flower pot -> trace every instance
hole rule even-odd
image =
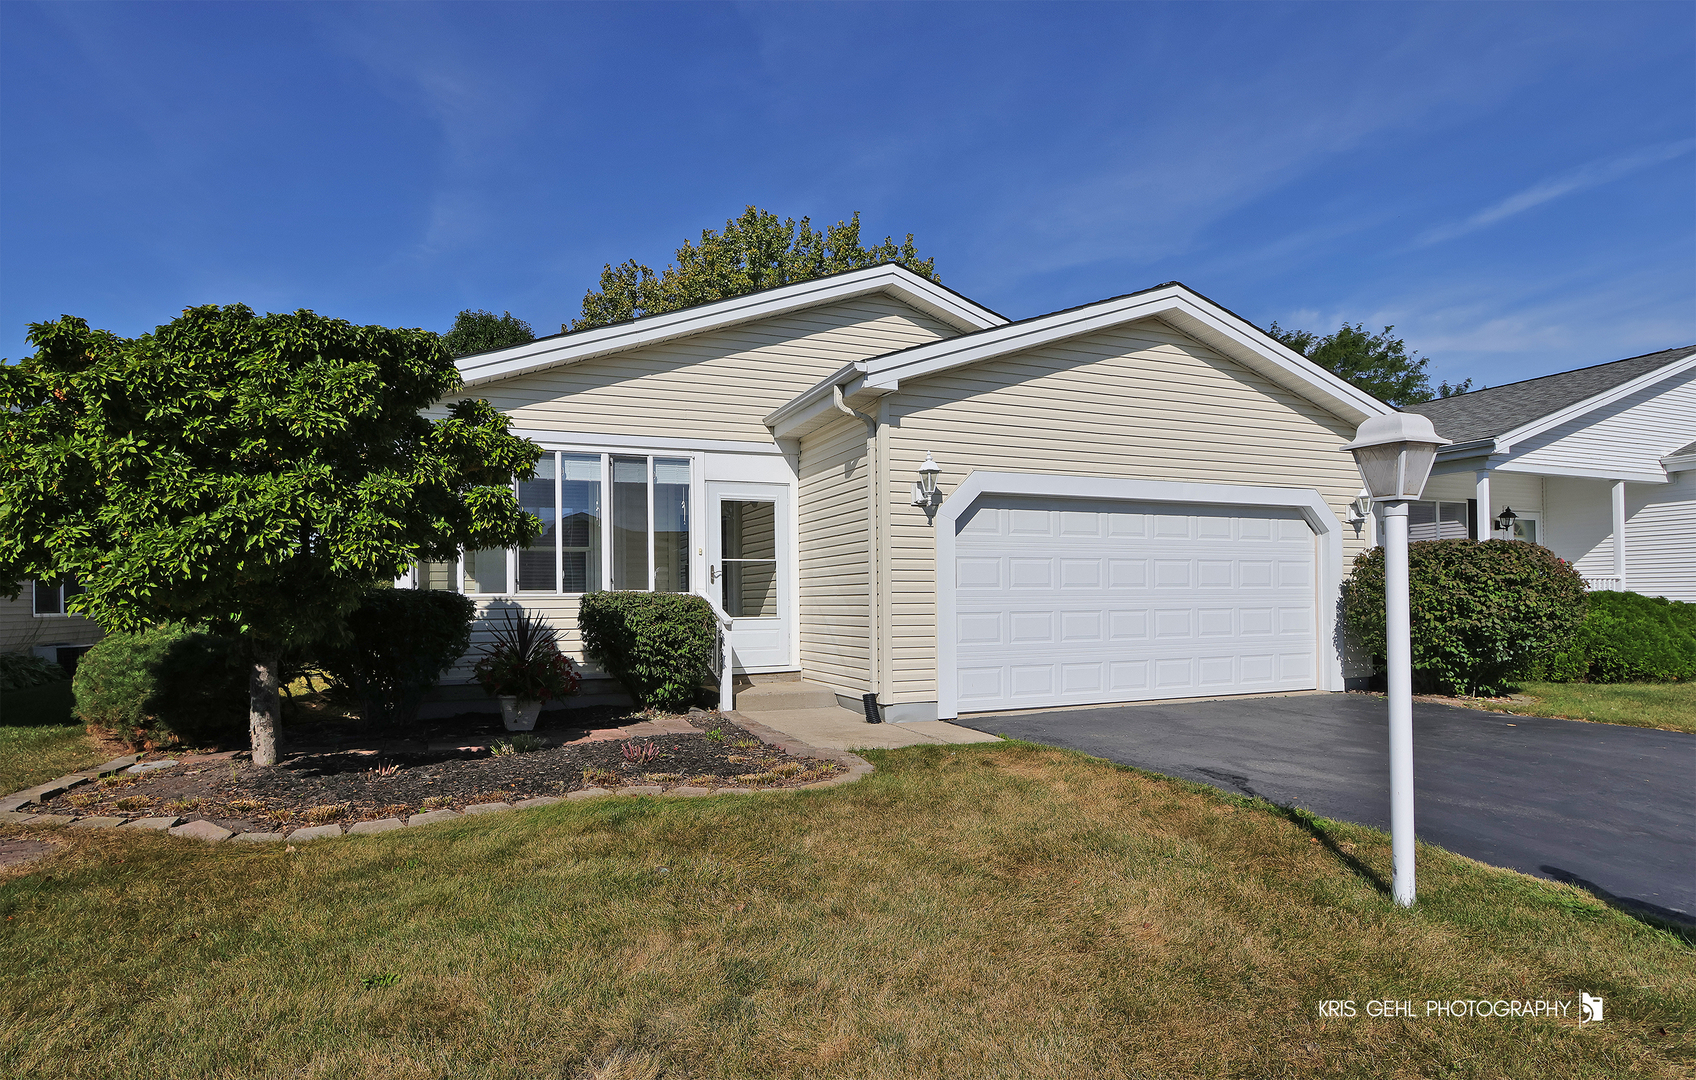
[[[521,701],[515,696],[503,695],[498,698],[501,706],[503,721],[507,731],[529,731],[534,728],[542,703],[538,701]]]

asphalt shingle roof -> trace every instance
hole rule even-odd
[[[1681,347],[1407,406],[1404,411],[1416,412],[1429,417],[1439,434],[1455,443],[1469,443],[1497,436],[1696,353],[1696,345]]]
[[[1696,454],[1696,442],[1692,442],[1664,456],[1672,457]]]

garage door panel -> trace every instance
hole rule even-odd
[[[1077,501],[1010,499],[999,505],[979,505],[966,515],[958,533],[956,591],[960,703],[973,710],[1313,687],[1316,670],[1315,546],[1313,533],[1297,511],[1280,509],[1202,508],[1163,504],[1118,504],[1083,510]]]

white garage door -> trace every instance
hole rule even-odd
[[[959,708],[970,711],[1316,688],[1316,548],[1314,532],[1295,509],[985,497],[958,522],[955,572]]]

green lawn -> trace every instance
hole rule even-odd
[[[82,723],[71,720],[71,685],[69,680],[31,688],[0,693],[0,796],[53,779],[79,768],[100,764],[110,758],[86,732]]]
[[[857,783],[818,791],[694,800],[616,798],[299,846],[212,847],[162,836],[60,829],[60,853],[0,883],[0,1075],[33,1077],[452,1078],[937,1077],[1676,1077],[1696,1069],[1696,955],[1691,936],[1637,922],[1579,891],[1421,848],[1421,904],[1406,912],[1386,900],[1387,837],[1054,750],[1017,744],[872,752],[880,771]],[[1575,1004],[1566,1019],[1425,1017],[1426,1000],[1575,1000],[1581,991],[1605,998],[1606,1022],[1579,1026]],[[1414,1020],[1370,1017],[1366,1002],[1412,1000]],[[1321,1016],[1322,1001],[1354,1000],[1355,1018]]]
[[[1479,705],[1493,710],[1525,715],[1556,717],[1691,732],[1696,732],[1696,683],[1636,683],[1614,684],[1562,683],[1526,683],[1512,701],[1482,700]]]

